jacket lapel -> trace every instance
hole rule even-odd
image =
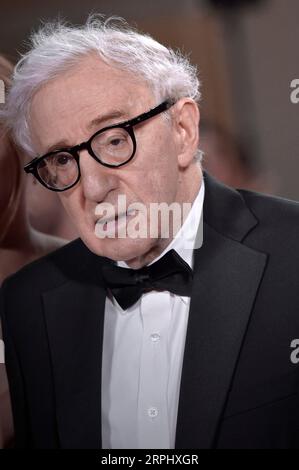
[[[267,256],[248,247],[239,241],[258,223],[246,207],[242,198],[237,192],[224,188],[206,176],[206,194],[204,210],[203,247],[194,251],[194,277],[182,373],[176,437],[176,448],[210,448],[216,445],[217,430],[225,405],[244,336],[266,263]],[[221,219],[225,220],[226,227]]]
[[[209,448],[215,445],[217,429],[226,401],[237,360],[266,262],[266,255],[252,249],[241,243],[249,231],[256,225],[257,221],[247,208],[241,196],[236,192],[223,187],[205,174],[206,190],[204,209],[204,231],[203,246],[194,252],[194,277],[181,382],[176,439],[176,448]],[[59,287],[43,294],[44,308],[53,368],[58,431],[62,448],[101,448],[101,371],[104,313],[106,293],[101,283],[99,265],[101,259],[93,255],[91,265],[84,269],[81,276],[67,281]]]
[[[106,292],[101,285],[95,261],[93,266],[83,272],[82,279],[71,280],[57,288],[43,294],[46,321],[53,368],[58,432],[62,448],[101,448],[101,373],[103,326]]]

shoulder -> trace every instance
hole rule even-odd
[[[44,294],[52,290],[59,289],[67,289],[67,285],[72,285],[73,290],[80,285],[90,283],[90,279],[97,278],[98,271],[97,264],[103,259],[89,251],[82,241],[78,239],[39,259],[27,265],[13,275],[7,278],[2,285],[0,291],[0,314],[1,320],[23,339],[24,331],[30,339],[35,333],[44,331],[43,314],[44,304]]]
[[[274,237],[287,237],[295,240],[299,247],[299,202],[274,196],[267,195],[245,190],[237,190],[243,198],[247,206],[256,218],[258,222],[257,229]]]
[[[51,289],[57,287],[70,279],[74,279],[78,277],[87,264],[97,257],[92,253],[88,249],[79,238],[61,247],[25,266],[16,273],[6,279],[1,288],[3,294],[4,291],[6,295],[19,296],[21,298],[33,296],[37,292]]]
[[[291,284],[291,278],[298,286],[299,266],[299,203],[294,201],[272,196],[265,195],[245,190],[238,191],[242,196],[247,207],[257,220],[255,227],[246,236],[243,243],[249,247],[268,255],[268,268],[276,272],[280,283],[285,279]]]
[[[205,201],[206,217],[210,220],[218,219],[221,221],[225,220],[225,225],[227,225],[227,218],[232,218],[231,222],[243,217],[245,212],[251,213],[257,221],[262,223],[267,222],[276,223],[279,221],[283,225],[294,224],[298,225],[299,209],[299,202],[279,197],[247,190],[243,189],[234,189],[225,185],[209,175],[204,171],[205,191]]]
[[[286,238],[291,236],[293,244],[299,248],[299,203],[294,201],[241,189],[237,190],[224,185],[205,173],[205,192],[204,219],[207,224],[223,235],[237,241],[249,244],[249,240],[256,249],[267,252],[269,248],[273,247],[286,249]]]
[[[292,200],[270,195],[264,194],[259,193],[247,190],[241,190],[241,189],[237,191],[241,194],[247,205],[258,218],[264,220],[270,219],[273,220],[273,215],[280,219],[282,223],[289,223],[296,222],[298,225],[299,209],[299,202]]]
[[[275,254],[279,261],[283,256],[293,264],[299,263],[299,203],[286,199],[241,189],[236,190],[224,185],[205,173],[205,193],[204,220],[206,224],[224,236],[267,254]]]

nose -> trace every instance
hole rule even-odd
[[[87,150],[85,150],[80,152],[80,159],[81,185],[85,198],[91,201],[98,202],[104,201],[108,193],[112,190],[117,188],[118,184],[118,180],[117,171],[113,169],[104,166],[99,163],[89,154]]]

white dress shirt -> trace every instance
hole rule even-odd
[[[152,291],[142,295],[138,302],[126,310],[122,310],[115,299],[106,298],[102,366],[102,447],[108,449],[157,449],[161,448],[170,449],[174,448],[182,366],[189,310],[190,298],[176,295],[166,291],[160,292]],[[202,219],[202,212],[204,196],[204,181],[184,223],[176,236],[161,254],[151,264],[155,262],[172,248],[193,268],[193,252],[197,231]],[[119,261],[118,266],[127,267],[126,263]]]

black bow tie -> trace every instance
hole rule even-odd
[[[150,266],[146,266],[136,270],[128,268],[124,268],[111,264],[106,264],[102,266],[102,272],[105,284],[110,290],[123,310],[124,310],[136,303],[143,293],[153,290],[161,291],[166,290],[178,295],[191,297],[191,292],[193,272],[189,265],[172,249],[161,258]]]

